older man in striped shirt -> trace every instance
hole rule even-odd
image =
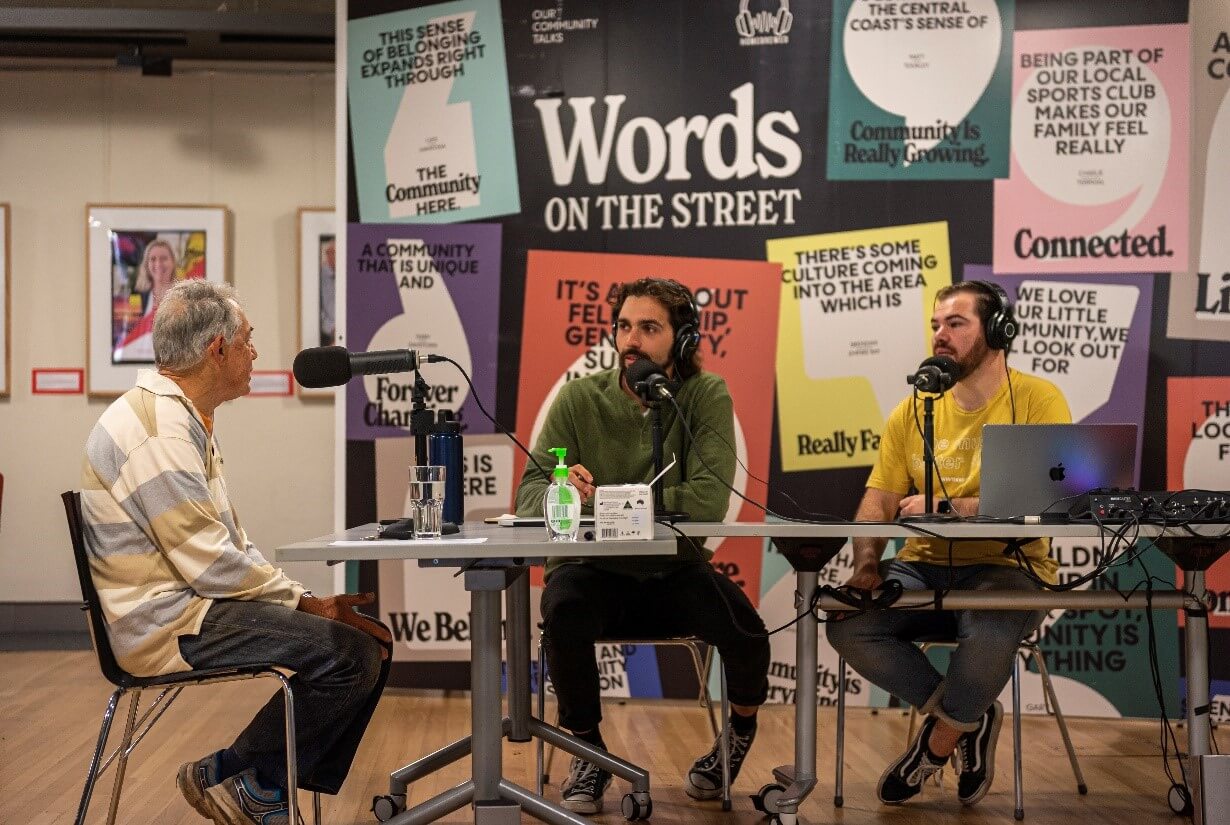
[[[352,609],[372,600],[370,595],[317,598],[268,562],[248,539],[229,500],[213,423],[218,405],[248,394],[255,352],[251,327],[230,286],[191,279],[168,290],[158,309],[152,334],[157,370],[141,370],[135,386],[106,409],[87,441],[81,497],[92,573],[106,616],[109,637],[120,665],[135,675],[154,675],[201,668],[272,662],[293,670],[300,787],[336,794],[344,778],[388,676],[388,629]],[[253,822],[268,825],[287,822],[283,705],[276,694],[229,748],[180,767],[176,782],[187,801],[204,817],[229,825]]]

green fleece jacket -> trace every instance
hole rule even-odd
[[[583,464],[593,475],[595,485],[647,482],[652,479],[652,416],[621,389],[618,368],[567,382],[561,389],[548,414],[532,454],[547,472],[557,462],[549,447],[567,447],[567,465]],[[664,475],[664,499],[667,510],[688,512],[692,521],[720,521],[725,518],[735,466],[732,400],[722,377],[703,371],[684,381],[676,394],[677,403],[687,417],[693,436],[684,450],[685,430],[673,406],[663,403],[664,463],[669,464],[673,454],[680,461]],[[697,539],[703,555],[689,541],[679,540],[678,556],[637,556],[576,559],[564,557],[548,558],[547,574],[564,562],[581,562],[626,575],[648,577],[712,556]],[[519,516],[542,516],[542,500],[550,482],[528,461],[516,494],[516,511]],[[592,498],[582,512],[592,514]],[[686,479],[682,468],[686,456]]]

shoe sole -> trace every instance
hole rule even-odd
[[[877,797],[882,804],[889,805],[901,805],[920,794],[922,790],[922,782],[919,786],[912,794],[900,800],[886,800],[883,796],[883,787],[886,780],[893,771],[895,767],[905,759],[913,749],[915,745],[924,734],[925,728],[919,732],[918,737],[907,752],[900,757],[889,764],[882,773],[877,783],[876,788]]]
[[[1002,707],[995,717],[992,725],[990,741],[986,758],[987,762],[986,779],[977,792],[967,800],[959,799],[962,805],[967,807],[975,805],[985,797],[989,792],[994,776],[995,753],[1004,715]]]
[[[693,783],[690,775],[685,777],[684,788],[686,794],[691,798],[698,801],[707,801],[717,799],[723,797],[723,792],[721,787],[713,789],[701,788]]]
[[[207,794],[198,794],[196,784],[190,780],[190,776],[197,763],[191,762],[180,766],[176,776],[176,785],[181,794],[188,803],[199,815],[208,820],[215,822],[223,821],[219,813]]]
[[[560,805],[564,808],[575,813],[584,814],[596,814],[601,812],[603,808],[603,800],[600,798],[593,801],[562,799]]]

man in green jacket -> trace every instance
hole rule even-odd
[[[597,485],[647,482],[653,477],[651,420],[646,407],[625,378],[627,367],[639,358],[648,358],[665,371],[693,436],[689,439],[673,405],[663,407],[663,455],[678,460],[663,478],[665,508],[685,512],[695,521],[722,521],[726,514],[735,464],[732,402],[723,378],[701,370],[699,354],[699,315],[689,290],[674,280],[646,278],[622,285],[612,300],[614,337],[620,361],[616,368],[565,383],[550,410],[533,451],[538,464],[547,468],[554,460],[548,449],[565,446],[570,466],[569,479],[585,501],[585,512],[592,512],[592,496]],[[770,647],[763,622],[741,589],[709,564],[711,553],[697,543],[681,539],[677,555],[549,559],[542,602],[543,641],[563,727],[598,747],[605,747],[600,731],[600,685],[594,643],[603,638],[658,638],[694,635],[717,647],[725,666],[731,703],[730,775],[733,782],[755,736],[757,708],[766,700]],[[575,757],[561,789],[563,807],[586,815],[599,812],[611,775],[591,762]],[[722,794],[719,742],[712,749],[694,762],[685,779],[686,792],[695,799],[714,799]],[[516,494],[517,514],[540,517],[549,479],[528,462]]]

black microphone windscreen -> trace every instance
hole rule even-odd
[[[920,364],[920,368],[927,366],[934,366],[944,373],[950,376],[955,380],[960,377],[961,369],[958,363],[951,356],[941,355],[927,358]]]
[[[338,346],[307,348],[296,355],[293,364],[293,374],[300,385],[305,388],[320,388],[340,386],[348,382],[352,376],[350,354],[344,347]]]
[[[627,368],[626,377],[629,385],[634,387],[638,384],[643,382],[653,375],[664,375],[663,369],[649,359],[643,357],[637,359]]]

